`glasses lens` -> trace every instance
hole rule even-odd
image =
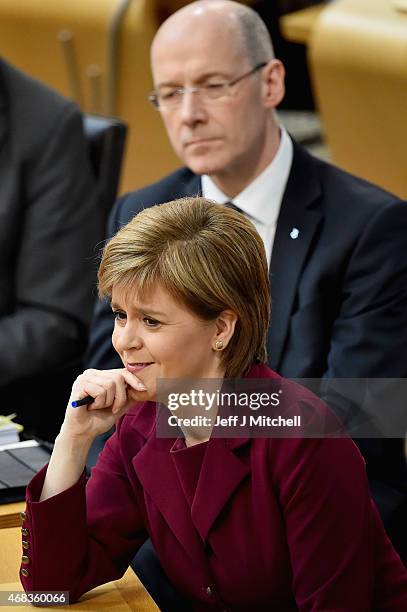
[[[201,86],[199,91],[202,97],[206,100],[218,100],[231,94],[230,92],[228,84],[223,82],[217,83],[211,83]]]
[[[158,109],[159,107],[159,101],[158,96],[156,92],[152,92],[148,95],[148,99],[151,104],[156,108]]]

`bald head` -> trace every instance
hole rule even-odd
[[[228,197],[238,193],[269,164],[278,146],[280,132],[273,112],[284,95],[284,69],[280,61],[274,58],[270,37],[263,22],[253,10],[230,0],[200,0],[182,8],[165,21],[157,33],[152,46],[151,61],[156,100],[160,100],[159,109],[172,146],[179,157],[196,175],[209,174]]]
[[[163,44],[167,45],[177,41],[181,37],[193,37],[198,29],[205,27],[210,27],[218,31],[220,35],[228,34],[232,43],[236,46],[236,52],[250,64],[254,66],[262,62],[269,62],[274,56],[273,47],[269,33],[263,21],[253,9],[232,0],[201,0],[191,3],[177,11],[164,22],[157,32],[152,45],[152,58],[154,59],[155,50]]]

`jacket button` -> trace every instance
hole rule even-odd
[[[29,571],[27,569],[23,568],[21,568],[21,574],[25,577],[29,576]]]
[[[23,520],[21,521],[25,521],[27,517],[27,515],[25,511],[21,511],[20,514],[20,518]]]
[[[22,528],[21,531],[23,536],[29,536],[29,530],[25,528]]]
[[[23,554],[21,561],[22,563],[26,565],[30,563],[30,558],[28,556],[24,555]]]
[[[24,541],[23,539],[22,544],[23,549],[28,549],[30,545],[28,541]]]

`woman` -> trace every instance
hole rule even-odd
[[[197,610],[333,610],[354,611],[407,609],[407,575],[384,530],[369,496],[363,459],[350,439],[259,438],[243,437],[220,438],[211,436],[211,424],[196,428],[181,421],[182,436],[172,438],[155,436],[157,380],[246,378],[282,383],[292,410],[304,405],[316,412],[330,413],[310,391],[281,379],[267,367],[265,346],[270,307],[267,265],[262,241],[249,221],[238,213],[200,198],[177,201],[142,211],[106,245],[99,271],[100,294],[111,297],[115,327],[112,340],[125,368],[107,371],[87,370],[74,382],[71,399],[95,398],[91,405],[72,408],[70,403],[49,463],[28,486],[25,531],[30,564],[21,566],[22,582],[26,590],[69,590],[72,602],[94,586],[120,577],[143,542],[150,536],[166,574]],[[86,485],[84,467],[93,439],[116,423],[116,433],[109,439]]]

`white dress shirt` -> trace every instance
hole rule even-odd
[[[281,136],[278,150],[272,161],[259,176],[232,200],[218,188],[209,175],[201,175],[202,196],[222,204],[231,201],[251,220],[264,242],[268,264],[270,267],[270,262],[277,221],[283,196],[291,167],[293,155],[293,144],[284,127],[280,126],[280,132]]]

